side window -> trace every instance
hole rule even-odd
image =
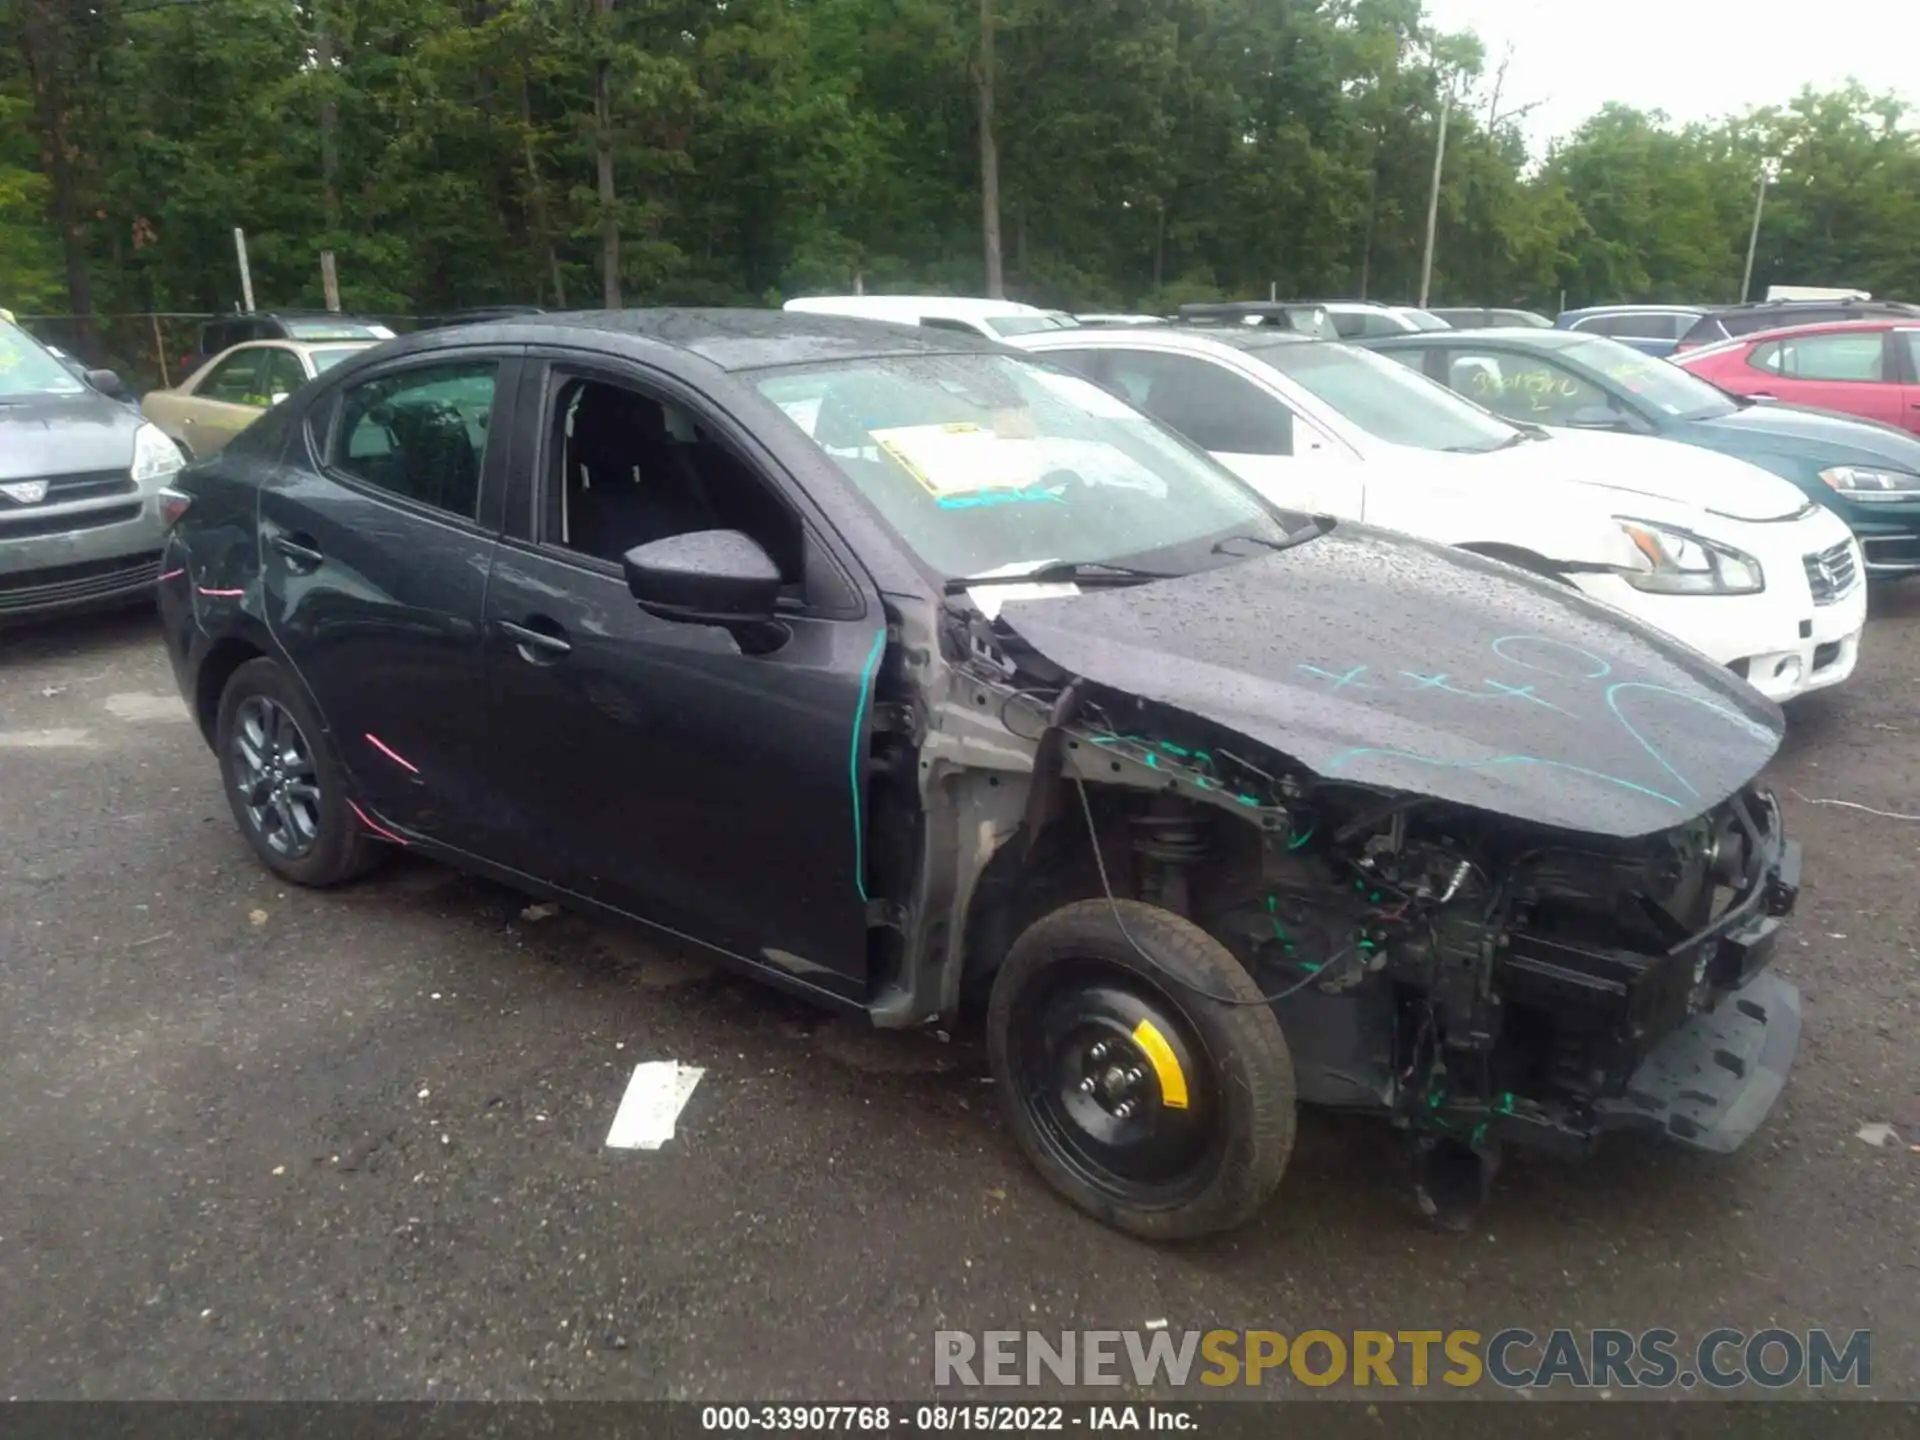
[[[1876,332],[1814,335],[1778,342],[1777,372],[1788,377],[1814,381],[1877,382],[1885,379],[1884,352],[1884,334]]]
[[[1366,314],[1349,312],[1331,312],[1331,319],[1337,335],[1343,340],[1362,337],[1370,333],[1367,323],[1369,318]]]
[[[804,524],[779,490],[686,409],[623,384],[562,375],[557,378],[540,540],[614,564],[633,547],[676,535],[715,529],[735,529],[755,538],[779,567],[789,599],[808,599],[808,549]]]
[[[268,351],[267,382],[266,390],[270,402],[277,396],[289,396],[305,382],[306,376],[299,357],[293,352],[276,348]]]
[[[196,392],[199,396],[216,401],[240,405],[265,406],[265,390],[268,353],[261,350],[244,350],[230,356],[211,371]]]
[[[1748,354],[1747,363],[1749,367],[1772,374],[1781,374],[1781,342],[1775,341],[1758,345]]]
[[[1456,349],[1449,357],[1448,386],[1499,415],[1535,424],[1565,424],[1581,410],[1611,407],[1607,394],[1590,382],[1537,357]]]
[[[354,385],[345,392],[333,441],[330,468],[384,491],[468,519],[477,518],[480,483],[495,392],[497,365],[489,360],[434,364],[390,373]]]
[[[1212,362],[1188,356],[1119,350],[1109,352],[1109,386],[1139,408],[1209,452],[1283,456],[1294,454],[1292,411],[1277,398],[1250,381]]]
[[[1920,329],[1898,331],[1900,340],[1906,346],[1907,360],[1907,372],[1909,376],[1920,377]]]

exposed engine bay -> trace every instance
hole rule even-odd
[[[1576,832],[1428,795],[1323,776],[1236,730],[1073,674],[1037,652],[1012,627],[973,616],[954,687],[968,724],[1001,731],[1032,759],[1017,836],[1007,839],[1025,873],[1046,872],[1045,893],[1139,900],[1194,921],[1243,964],[1285,1032],[1301,1102],[1386,1115],[1414,1141],[1418,1200],[1430,1216],[1476,1202],[1433,1179],[1440,1156],[1478,1162],[1471,1184],[1484,1187],[1503,1142],[1580,1152],[1607,1128],[1640,1128],[1710,1150],[1735,1149],[1766,1114],[1798,1039],[1798,1004],[1792,988],[1763,975],[1781,917],[1794,906],[1800,865],[1770,796],[1750,783],[1680,823],[1636,836]],[[936,742],[920,787],[934,817],[945,763]],[[970,948],[992,955],[976,914]]]

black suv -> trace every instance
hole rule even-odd
[[[1819,301],[1767,301],[1727,307],[1705,314],[1681,336],[1676,348],[1683,351],[1775,328],[1868,319],[1920,317],[1920,307],[1899,302],[1863,300]]]

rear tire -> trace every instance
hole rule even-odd
[[[1204,930],[1173,913],[1138,902],[1100,899],[1071,903],[1043,917],[1016,940],[994,982],[987,1017],[988,1055],[1004,1109],[1019,1145],[1049,1184],[1086,1212],[1129,1234],[1152,1240],[1183,1239],[1234,1228],[1268,1202],[1284,1174],[1295,1130],[1295,1086],[1290,1054],[1279,1025],[1245,968]],[[1208,994],[1243,1002],[1227,1006]]]
[[[282,878],[305,887],[329,887],[355,878],[379,863],[384,851],[363,829],[348,800],[343,770],[320,721],[298,688],[273,660],[262,657],[240,666],[227,681],[218,708],[215,738],[226,793],[236,822],[262,862]]]

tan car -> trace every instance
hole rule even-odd
[[[182,447],[192,459],[207,456],[217,451],[273,404],[277,404],[310,379],[378,341],[344,341],[308,342],[270,340],[244,343],[220,352],[176,388],[151,391],[142,400],[143,414]]]

